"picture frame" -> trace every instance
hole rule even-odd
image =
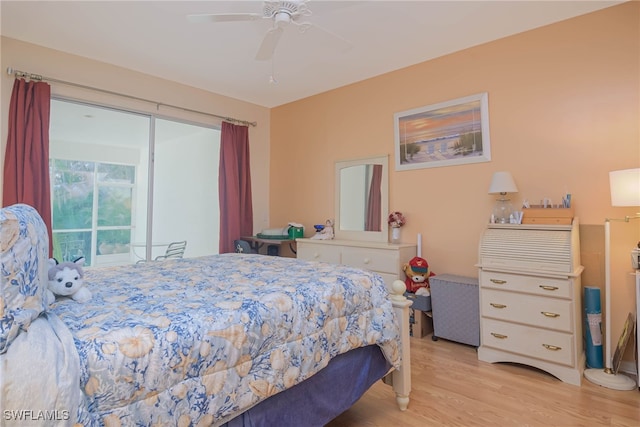
[[[486,162],[491,160],[488,107],[488,93],[485,92],[401,112],[394,114],[395,146],[395,170],[398,171]]]
[[[635,317],[633,313],[629,312],[623,328],[623,330],[617,343],[614,354],[612,360],[612,369],[615,376],[618,373],[623,356],[627,345],[631,336],[634,335],[636,322],[635,321]]]

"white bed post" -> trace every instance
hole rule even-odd
[[[392,285],[390,298],[397,318],[399,322],[401,340],[402,362],[401,367],[391,373],[391,384],[396,394],[396,400],[401,411],[407,410],[409,402],[409,396],[411,389],[411,368],[410,345],[409,322],[409,310],[412,302],[403,296],[406,289],[405,283],[399,280],[395,280]]]

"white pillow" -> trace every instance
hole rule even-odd
[[[12,341],[17,337],[21,330],[27,330],[31,322],[46,310],[46,298],[45,293],[48,281],[48,264],[49,239],[45,224],[36,210],[31,206],[24,204],[18,204],[0,209],[0,353],[4,353]]]

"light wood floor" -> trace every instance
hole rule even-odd
[[[583,378],[581,387],[564,383],[548,374],[533,368],[507,363],[491,364],[479,361],[474,347],[443,340],[434,341],[428,336],[421,339],[411,337],[412,387],[409,408],[402,413],[397,407],[391,387],[380,382],[376,383],[354,406],[330,423],[327,427],[392,426],[500,426],[640,426],[640,393],[637,389],[633,391],[616,391],[595,385]]]

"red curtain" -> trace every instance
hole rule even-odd
[[[233,241],[241,237],[253,234],[253,221],[249,148],[248,127],[222,122],[219,176],[220,234],[219,253],[235,252]]]
[[[15,79],[9,108],[8,127],[8,135],[5,155],[3,189],[3,206],[7,206],[17,203],[22,203],[30,205],[38,211],[48,229],[49,237],[49,253],[52,254],[51,213],[49,168],[49,134],[50,112],[50,86],[44,82],[27,81],[23,79]]]
[[[381,231],[381,203],[382,205],[381,197],[382,169],[382,164],[375,164],[373,167],[373,171],[369,191],[366,220],[365,227],[365,231]]]

